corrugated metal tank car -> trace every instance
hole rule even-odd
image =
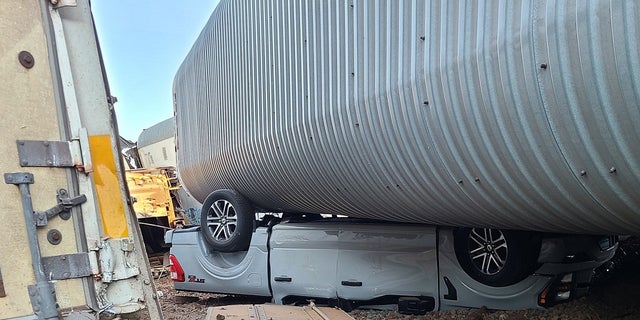
[[[179,172],[183,183],[198,200],[205,202],[202,225],[211,231],[210,242],[220,250],[235,251],[249,242],[233,243],[236,237],[248,231],[245,211],[260,210],[290,213],[339,214],[353,217],[451,226],[581,234],[638,234],[640,230],[640,4],[636,1],[509,1],[221,1],[175,76],[174,90]]]

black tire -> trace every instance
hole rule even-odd
[[[233,252],[246,250],[249,246],[253,229],[253,225],[255,217],[255,213],[251,205],[244,197],[234,190],[228,189],[221,189],[210,194],[205,201],[202,208],[200,225],[204,238],[213,250],[224,252]]]
[[[465,272],[474,279],[483,284],[495,287],[502,287],[511,285],[521,281],[533,273],[538,265],[537,260],[540,252],[541,240],[536,234],[529,232],[481,228],[462,228],[454,231],[454,241],[455,251],[458,261]]]

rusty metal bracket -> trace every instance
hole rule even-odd
[[[39,211],[34,213],[34,218],[36,222],[36,226],[39,227],[46,226],[48,223],[48,219],[58,215],[64,220],[68,220],[71,215],[71,209],[75,206],[77,206],[87,201],[86,195],[81,195],[71,198],[69,197],[68,192],[64,189],[59,189],[57,193],[57,198],[58,204],[50,209],[43,211]]]

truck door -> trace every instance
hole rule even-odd
[[[336,295],[337,249],[338,241],[339,225],[326,223],[308,223],[292,224],[285,223],[274,226],[270,240],[270,257],[271,283],[274,302],[279,303],[289,303],[282,299],[286,297],[301,297],[335,299]]]
[[[284,303],[293,302],[282,298],[300,297],[334,299],[338,298],[351,301],[371,301],[379,298],[416,297],[431,297],[434,301],[438,294],[438,271],[436,245],[436,227],[384,223],[356,223],[344,220],[340,222],[320,222],[291,224],[283,223],[274,227],[270,241],[270,258],[272,291],[275,303]]]
[[[0,81],[1,113],[0,168],[3,178],[0,188],[0,235],[0,318],[55,319],[61,317],[96,317],[98,313],[112,315],[134,313],[146,309],[152,319],[162,319],[136,221],[126,201],[128,197],[122,174],[123,170],[117,146],[118,137],[88,0],[35,1],[3,0],[0,4]]]
[[[437,274],[438,270],[436,251],[436,227],[423,226],[384,224],[369,224],[343,225],[338,236],[337,289],[338,297],[347,300],[368,300],[387,296],[428,297],[436,298],[438,294],[437,285],[438,278]]]

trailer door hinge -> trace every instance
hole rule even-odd
[[[84,154],[81,145],[86,139],[85,145],[88,146],[88,139],[85,135],[80,135],[80,140],[76,139],[71,141],[54,141],[32,140],[17,140],[18,153],[19,157],[19,162],[22,167],[74,167],[80,172],[89,173],[92,171],[89,154]]]
[[[56,256],[42,257],[42,261],[45,273],[49,281],[54,280],[63,280],[75,278],[87,277],[92,275],[92,273],[89,256],[87,253],[75,253],[73,254],[68,254]]]
[[[63,141],[22,140],[17,140],[17,144],[20,164],[23,167],[73,167],[83,162],[79,151],[79,146],[72,146],[73,142]]]

